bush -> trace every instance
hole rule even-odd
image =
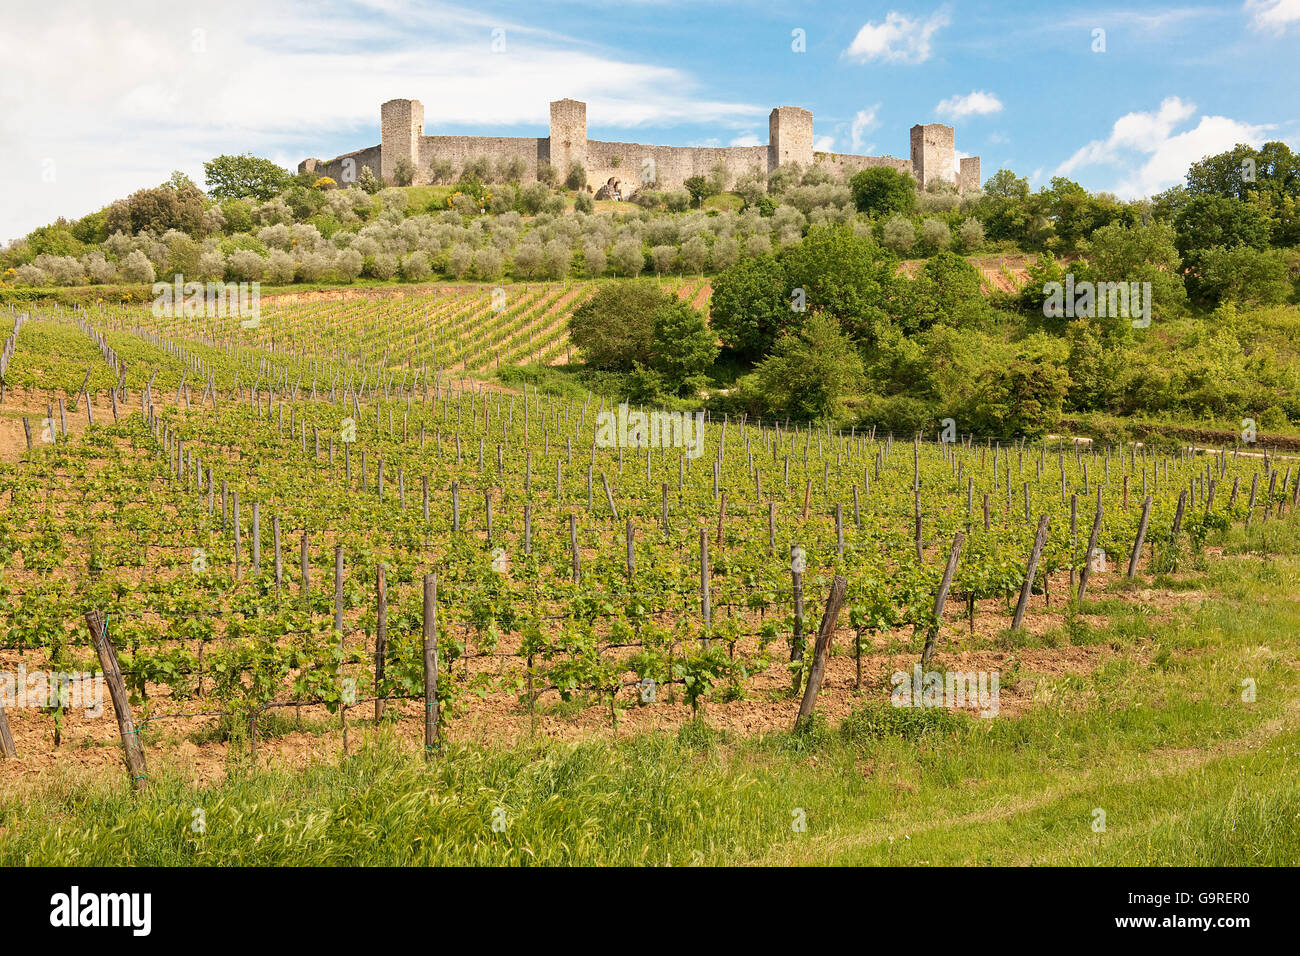
[[[582,163],[575,161],[570,164],[565,180],[565,185],[568,189],[575,190],[580,190],[585,188],[587,184],[587,174],[585,168]]]
[[[957,231],[957,239],[960,250],[967,253],[975,251],[983,244],[985,232],[982,222],[975,218],[968,218],[962,222]]]
[[[915,180],[909,175],[887,166],[876,166],[861,171],[850,178],[850,188],[857,209],[876,218],[909,213],[915,208],[917,200]]]
[[[663,195],[664,206],[671,212],[683,212],[690,208],[692,201],[690,193],[684,190],[674,190]]]
[[[374,195],[381,191],[384,187],[382,182],[374,173],[370,166],[363,165],[359,174],[357,184],[362,191],[369,195]]]
[[[289,284],[293,282],[297,269],[297,265],[293,257],[288,253],[280,249],[276,249],[271,252],[266,265],[266,279],[273,284]]]
[[[911,250],[916,241],[915,227],[910,219],[902,215],[894,215],[884,225],[882,235],[883,244],[892,251],[902,254]]]
[[[393,278],[398,270],[398,260],[394,255],[387,253],[380,253],[374,257],[369,266],[370,275],[374,278],[385,281]]]
[[[1260,250],[1243,245],[1230,248],[1215,245],[1200,255],[1200,276],[1196,285],[1198,293],[1207,300],[1218,303],[1230,302],[1239,305],[1271,305],[1286,302],[1292,288],[1284,255],[1279,249]]]
[[[581,192],[575,197],[574,208],[576,212],[586,213],[591,214],[594,210],[594,201],[591,195],[585,192]]]
[[[952,244],[952,232],[948,225],[942,221],[930,218],[924,220],[921,227],[921,241],[927,252],[932,253],[946,250]]]
[[[469,270],[473,262],[474,255],[472,249],[464,243],[456,243],[449,249],[447,271],[452,278],[461,279]]]
[[[801,317],[792,307],[786,274],[783,265],[769,255],[762,255],[743,260],[715,277],[709,305],[711,326],[724,344],[749,359],[757,359],[769,351],[781,332],[797,324]]]
[[[431,265],[427,253],[420,251],[416,251],[407,256],[402,265],[402,274],[405,279],[412,281],[421,281],[427,279],[431,273]]]
[[[585,362],[593,368],[628,373],[640,368],[653,371],[666,388],[676,392],[683,390],[715,360],[717,351],[713,336],[700,313],[649,281],[606,284],[589,300],[576,310],[570,320],[570,333],[573,343],[582,352]]]
[[[15,278],[16,284],[23,286],[40,287],[49,284],[49,277],[44,271],[32,264],[28,263],[19,266],[15,271]],[[148,281],[152,283],[152,266],[150,266],[151,273]]]
[[[800,420],[837,421],[844,417],[844,399],[865,386],[863,363],[856,348],[832,317],[818,313],[811,314],[797,332],[785,332],[777,342],[771,355],[757,367],[757,376],[765,402],[772,413]]]
[[[266,260],[255,251],[244,249],[238,249],[231,253],[227,260],[227,271],[233,281],[260,281],[264,273]]]
[[[145,283],[152,284],[155,280],[155,271],[153,265],[143,251],[137,249],[128,254],[121,262],[118,269],[121,279],[128,283]]]

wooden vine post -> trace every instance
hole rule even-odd
[[[1139,560],[1146,536],[1152,504],[1152,497],[1148,496],[1144,499],[1141,515],[1133,549],[1130,558],[1127,574],[1127,578],[1131,579],[1136,576]]]
[[[437,692],[438,668],[437,603],[437,575],[425,574],[423,581],[423,652],[425,720],[425,760],[432,760],[439,751],[439,704]]]
[[[1011,630],[1017,630],[1021,628],[1041,555],[1047,539],[1049,523],[1049,515],[1041,515],[1039,521],[1036,534],[1026,569],[1026,576],[1014,614]]]
[[[1087,586],[1091,572],[1092,557],[1096,549],[1103,518],[1103,510],[1101,492],[1099,487],[1097,506],[1082,569],[1080,573],[1077,600],[1081,602],[1085,597]]]
[[[964,540],[964,535],[958,531],[955,536],[936,597],[932,621],[925,643],[921,660],[922,672],[928,666],[934,651],[948,594],[957,566]]]
[[[8,759],[17,757],[17,752],[4,708],[4,702],[0,699],[0,758]]]
[[[137,791],[143,788],[147,781],[147,771],[144,751],[129,706],[129,698],[125,687],[119,662],[114,648],[108,637],[105,618],[99,610],[93,608],[84,615],[112,701],[122,741],[126,765],[130,776],[132,789]]]
[[[384,714],[385,697],[382,688],[385,675],[385,668],[387,633],[387,603],[386,570],[385,565],[381,563],[376,568],[376,614],[375,681],[374,724],[378,725]]]
[[[815,643],[808,680],[795,722],[795,731],[799,730],[811,719],[825,671],[827,657],[847,591],[846,577],[837,575],[833,581]]]

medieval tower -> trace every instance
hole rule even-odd
[[[885,165],[913,175],[922,189],[940,181],[954,184],[964,194],[980,189],[980,158],[963,156],[957,165],[953,127],[940,124],[914,125],[910,132],[910,159],[815,151],[812,112],[796,106],[780,106],[769,113],[769,142],[765,145],[714,147],[678,147],[587,139],[586,103],[568,98],[550,102],[548,137],[426,136],[424,106],[418,99],[387,100],[380,108],[380,144],[327,160],[306,159],[298,169],[329,176],[344,186],[355,184],[363,168],[368,167],[388,184],[398,181],[400,164],[416,184],[429,182],[433,162],[458,168],[477,157],[509,161],[531,179],[548,163],[562,181],[576,164],[587,174],[588,190],[616,198],[629,198],[638,188],[679,189],[690,176],[712,176],[721,167],[729,184],[749,173],[764,175],[792,163],[807,168],[818,164],[844,177],[866,168]]]

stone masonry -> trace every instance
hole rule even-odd
[[[550,164],[562,182],[575,162],[584,168],[591,193],[606,186],[626,199],[642,185],[678,189],[690,176],[710,176],[720,163],[730,185],[749,172],[768,173],[793,162],[805,168],[816,164],[838,174],[849,174],[883,164],[913,175],[923,189],[940,180],[955,184],[962,194],[980,189],[980,158],[963,156],[957,164],[953,127],[940,124],[915,125],[910,132],[910,160],[814,151],[812,112],[795,106],[775,107],[769,115],[769,142],[766,146],[680,147],[587,139],[586,103],[568,98],[551,102],[549,137],[425,136],[423,104],[419,100],[393,99],[380,106],[381,144],[327,160],[307,159],[298,168],[334,178],[342,186],[354,184],[365,165],[388,183],[394,182],[399,161],[406,159],[414,168],[416,184],[429,182],[429,167],[434,160],[447,161],[457,168],[479,155],[498,160],[516,158],[522,161],[526,178],[535,178],[539,165]]]

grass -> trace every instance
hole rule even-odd
[[[1086,611],[1109,619],[1070,636],[1114,649],[1090,674],[1055,675],[1006,670],[1035,680],[1034,703],[1020,715],[986,720],[945,711],[894,709],[878,687],[838,728],[820,719],[801,732],[738,739],[698,721],[679,730],[573,744],[538,742],[500,749],[453,745],[431,765],[387,730],[366,733],[353,757],[298,771],[233,762],[223,782],[204,788],[160,767],[147,790],[133,797],[118,780],[87,779],[69,771],[26,793],[0,796],[0,865],[614,864],[916,864],[1294,865],[1300,858],[1300,601],[1300,536],[1293,517],[1271,526],[1232,530],[1221,543],[1231,552],[1194,578],[1206,595],[1157,619],[1113,599],[1088,603]],[[202,810],[203,833],[191,826]],[[1254,701],[1242,699],[1253,681]]]

